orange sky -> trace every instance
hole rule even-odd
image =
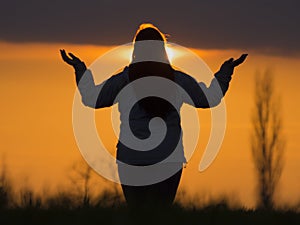
[[[20,44],[0,43],[0,66],[1,70],[0,83],[0,101],[1,107],[0,130],[1,139],[0,146],[0,154],[5,156],[8,168],[17,186],[21,187],[25,182],[39,190],[46,186],[53,188],[64,183],[71,164],[80,157],[73,134],[72,125],[72,107],[75,85],[73,70],[61,61],[59,54],[59,49],[64,48],[77,54],[89,65],[94,60],[112,47],[60,44]],[[198,172],[198,164],[208,139],[209,129],[209,110],[200,110],[201,131],[199,146],[184,172],[180,186],[180,190],[185,190],[188,196],[197,195],[201,196],[226,194],[235,196],[245,205],[251,207],[254,203],[255,178],[250,149],[250,119],[253,106],[254,86],[254,76],[256,72],[271,69],[275,78],[277,90],[281,96],[284,125],[284,131],[287,141],[285,160],[285,166],[280,184],[278,202],[292,204],[300,200],[300,163],[300,154],[298,150],[298,136],[300,125],[300,108],[297,104],[300,97],[299,89],[297,85],[300,81],[298,74],[300,69],[299,58],[260,55],[254,52],[250,52],[247,61],[236,70],[228,92],[225,98],[227,109],[227,128],[224,141],[219,155],[212,165],[203,173]],[[237,51],[230,51],[212,50],[206,51],[193,49],[209,66],[215,73],[223,61],[231,57],[237,57],[243,52]],[[110,109],[100,109],[95,120],[100,122],[110,113]],[[105,141],[113,147],[114,143],[108,137]],[[98,127],[99,133],[103,135],[103,127]]]

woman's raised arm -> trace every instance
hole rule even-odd
[[[124,72],[127,68],[127,67],[121,72],[117,74],[112,76],[108,79],[99,85],[95,85],[94,79],[92,73],[80,59],[71,53],[69,53],[69,57],[65,51],[65,50],[60,50],[61,55],[63,60],[68,64],[72,66],[75,70],[76,77],[76,81],[79,91],[81,95],[83,104],[86,106],[93,108],[101,108],[108,107],[113,105],[116,97],[119,92],[128,82],[128,76]]]
[[[193,102],[189,102],[188,98],[183,100],[187,103],[193,105],[198,108],[209,108],[217,106],[221,101],[228,89],[230,80],[233,73],[235,67],[243,63],[247,56],[247,54],[243,54],[241,57],[236,60],[232,58],[224,62],[221,67],[219,71],[215,74],[213,79],[208,87],[202,82],[198,83],[194,78],[188,75],[178,71],[176,72],[182,73],[178,77],[178,82],[183,89],[188,93],[190,97]]]

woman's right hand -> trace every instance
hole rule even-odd
[[[69,57],[64,49],[60,49],[60,51],[63,61],[64,61],[68,64],[72,66],[76,66],[74,65],[81,63],[82,61],[77,57],[71,53],[67,53],[69,54]]]
[[[60,49],[61,56],[64,62],[65,62],[70,65],[74,67],[75,71],[82,72],[84,72],[86,70],[86,66],[85,66],[84,62],[82,62],[79,58],[74,55],[75,54],[69,53],[67,54],[65,50],[64,49]]]

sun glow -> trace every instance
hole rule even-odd
[[[172,62],[173,59],[175,55],[175,53],[174,48],[173,50],[170,46],[166,46],[166,49],[169,61]]]
[[[169,60],[172,64],[172,62],[175,58],[179,57],[180,53],[179,50],[169,45],[165,46],[168,57]],[[125,56],[125,58],[128,58],[128,61],[131,62],[132,60],[132,58],[133,46],[128,46],[128,48],[124,50],[124,52],[122,56],[122,57]]]

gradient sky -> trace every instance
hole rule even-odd
[[[10,173],[18,186],[29,184],[39,191],[46,186],[54,188],[64,183],[71,164],[80,157],[72,131],[72,103],[75,90],[73,70],[61,61],[58,50],[64,48],[77,54],[89,65],[98,57],[114,46],[130,42],[139,24],[143,22],[151,22],[158,26],[164,33],[170,34],[169,41],[189,47],[203,59],[213,71],[217,71],[222,62],[231,57],[236,57],[245,52],[250,53],[246,63],[237,69],[225,100],[227,107],[227,130],[220,154],[210,168],[203,173],[199,173],[197,167],[207,141],[210,127],[208,110],[199,111],[203,127],[197,151],[185,170],[180,186],[180,190],[185,190],[189,196],[226,195],[235,195],[245,206],[253,206],[255,202],[255,177],[250,150],[251,112],[254,102],[254,77],[257,72],[263,73],[267,69],[272,71],[282,104],[284,131],[287,141],[285,160],[285,167],[281,180],[278,201],[282,203],[293,204],[300,199],[299,133],[300,125],[300,108],[297,104],[300,97],[298,85],[300,81],[299,75],[300,32],[296,25],[300,20],[298,10],[300,1],[184,1],[152,1],[146,4],[139,1],[121,1],[117,3],[113,1],[39,1],[1,1],[0,14],[0,67],[0,101],[1,107],[0,130],[1,139],[0,153],[5,156]],[[97,112],[97,120],[100,125],[110,112],[108,108]],[[115,144],[109,137],[106,144],[113,149]],[[103,129],[99,126],[99,133],[105,135]]]

